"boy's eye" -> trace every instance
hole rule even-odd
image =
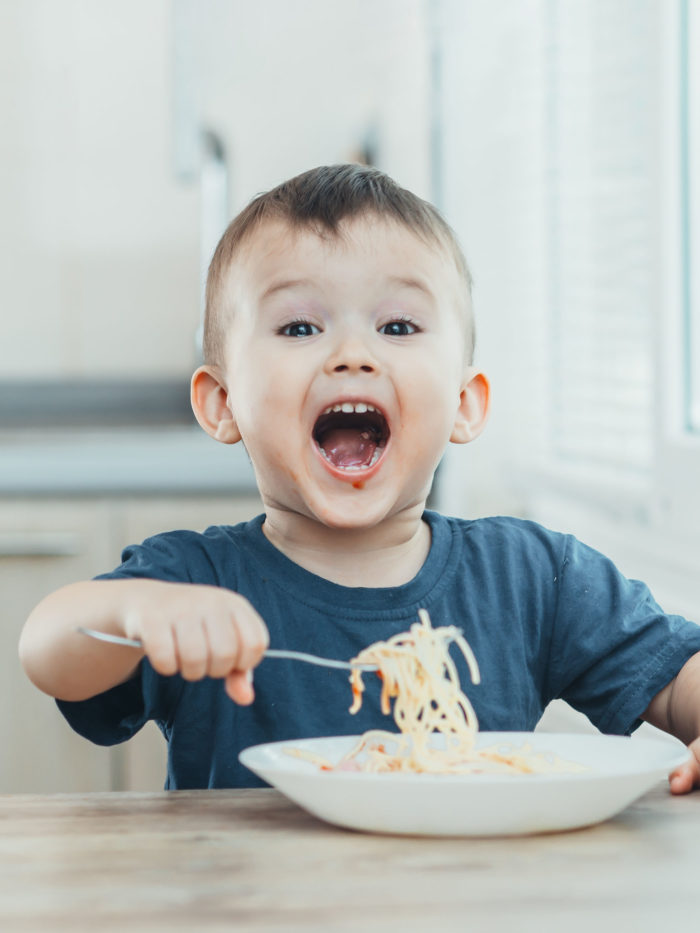
[[[418,327],[410,321],[406,320],[395,320],[391,321],[379,328],[379,333],[389,336],[394,336],[398,337],[411,335],[418,331]]]
[[[315,325],[307,321],[295,321],[283,327],[279,330],[280,335],[298,338],[303,337],[308,337],[320,333],[320,329]]]

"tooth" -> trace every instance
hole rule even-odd
[[[333,412],[339,412],[342,410],[342,406],[340,404],[336,404],[332,409]]]
[[[367,404],[366,409],[368,411],[374,412],[376,410],[374,406],[370,404]]]
[[[330,414],[333,410],[334,409],[330,406],[324,410],[323,414],[325,415]]]
[[[355,411],[354,407],[352,403],[343,403],[340,409],[343,413],[351,413]]]
[[[368,406],[364,403],[357,403],[354,409],[356,413],[363,413],[367,412],[368,408]]]

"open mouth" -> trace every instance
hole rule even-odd
[[[381,411],[369,403],[363,402],[342,402],[329,407],[323,411],[317,420],[313,432],[313,437],[320,451],[327,461],[337,469],[347,471],[365,470],[377,463],[382,454],[390,436],[389,426],[385,417]]]

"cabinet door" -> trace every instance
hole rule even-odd
[[[213,524],[233,524],[248,520],[262,511],[262,503],[255,495],[250,497],[154,499],[126,501],[122,506],[119,525],[119,550],[129,544],[138,543],[151,535],[164,531],[184,528],[200,531]],[[165,740],[154,723],[149,723],[136,736],[119,748],[117,754],[118,784],[125,789],[139,791],[162,790],[167,770],[167,750]],[[117,554],[112,563],[116,563]]]
[[[0,715],[0,792],[68,792],[108,790],[113,786],[114,755],[112,750],[92,745],[71,730],[57,709],[54,700],[40,692],[26,677],[19,662],[17,648],[21,627],[32,608],[49,592],[67,583],[89,578],[107,565],[112,516],[110,507],[105,503],[0,499],[0,688],[2,701]]]

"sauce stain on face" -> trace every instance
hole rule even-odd
[[[360,490],[364,488],[365,484],[365,480],[357,480],[352,483],[353,488]]]

